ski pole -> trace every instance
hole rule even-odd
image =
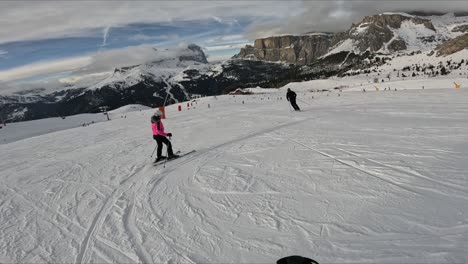
[[[168,150],[169,149],[167,145],[166,146],[166,160],[165,158],[163,165],[163,167],[164,169],[166,164],[168,157],[169,159]],[[171,137],[169,137],[169,142],[171,139]]]
[[[308,105],[312,105],[311,104],[300,99],[296,99]]]
[[[157,145],[156,145],[150,157],[152,158],[154,154],[155,150],[156,152]]]
[[[164,161],[163,167],[164,169],[168,158],[168,149],[166,152],[166,159]],[[167,146],[166,145],[166,147],[167,147]]]

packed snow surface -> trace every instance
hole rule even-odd
[[[15,141],[63,130],[70,129],[82,126],[86,126],[93,125],[99,122],[106,121],[107,117],[102,113],[96,113],[94,114],[82,114],[65,117],[59,117],[13,123],[3,126],[0,132],[0,144],[10,143]],[[118,118],[126,118],[126,114],[130,112],[151,109],[146,106],[135,104],[127,105],[108,112],[111,119]]]
[[[245,96],[222,96],[200,99],[188,110],[177,112],[177,104],[167,108],[166,130],[173,133],[173,147],[183,152],[195,149],[195,153],[157,167],[153,166],[150,156],[154,146],[149,122],[152,110],[129,112],[127,117],[33,137],[0,146],[0,263],[111,263],[273,263],[281,257],[297,254],[313,258],[322,263],[464,263],[468,261],[468,122],[468,90],[451,88],[361,92],[305,92],[310,88],[297,89],[301,112],[291,112],[284,95],[286,87],[277,92]]]
[[[130,104],[108,112],[111,114],[125,114],[130,112],[147,110],[152,108],[143,105],[135,104]]]
[[[14,123],[10,123],[0,129],[0,144],[10,143],[15,141],[33,137],[67,129],[75,128],[80,126],[92,124],[103,121],[108,119],[102,113],[98,114],[81,114],[63,118],[59,117],[36,120]]]

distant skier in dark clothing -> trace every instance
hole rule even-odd
[[[289,88],[288,88],[286,96],[286,98],[291,104],[295,111],[300,111],[300,109],[296,102],[296,96],[297,96],[295,92],[294,92]]]
[[[166,136],[171,137],[172,137],[172,133],[165,133],[164,130],[164,126],[161,120],[162,112],[158,109],[153,116],[151,118],[152,127],[153,135],[153,139],[156,140],[158,146],[157,147],[157,158],[155,162],[157,162],[166,158],[169,159],[177,158],[178,156],[173,153],[173,151],[171,143],[167,138]],[[162,156],[162,153],[163,143],[166,144],[168,153],[168,157]]]

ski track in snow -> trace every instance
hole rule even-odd
[[[438,185],[444,186],[450,189],[452,189],[458,191],[462,193],[468,193],[468,189],[461,188],[455,185],[449,184],[441,181],[435,180],[431,178],[416,172],[412,171],[408,169],[399,168],[395,166],[385,164],[381,162],[372,159],[366,158],[363,157],[350,151],[345,150],[340,148],[335,148],[338,150],[346,153],[351,155],[352,156],[364,159],[371,162],[391,169],[401,173],[420,178]],[[462,199],[467,198],[462,196],[461,196]]]
[[[133,166],[130,174],[120,184],[106,200],[103,206],[94,219],[88,231],[86,236],[81,245],[80,251],[75,262],[76,263],[88,263],[89,253],[90,248],[92,248],[96,239],[96,234],[98,233],[101,226],[105,218],[109,214],[117,199],[125,192],[135,184],[135,182],[129,180],[133,177],[144,167]],[[149,263],[148,261],[144,261],[142,262]],[[129,207],[133,209],[133,205]],[[128,225],[128,218],[126,222]]]
[[[148,121],[152,110],[129,113],[126,118],[35,137],[0,146],[1,187],[0,216],[0,260],[8,262],[126,262],[159,263],[272,262],[287,255],[300,254],[325,262],[355,262],[396,263],[437,261],[443,263],[464,262],[467,258],[468,210],[466,206],[468,183],[464,159],[468,158],[465,117],[468,112],[465,102],[468,94],[465,90],[428,90],[391,93],[345,93],[340,96],[315,93],[313,100],[298,91],[302,112],[289,112],[286,100],[277,100],[284,92],[244,97],[221,96],[201,99],[189,110],[177,113],[175,105],[167,108],[166,130],[174,133],[173,147],[187,151],[197,149],[194,153],[160,166],[152,166],[149,156],[154,145]],[[425,105],[431,105],[430,115]]]

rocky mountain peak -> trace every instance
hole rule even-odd
[[[365,17],[357,26],[365,24],[369,24],[369,25],[374,27],[381,28],[390,27],[394,29],[399,29],[404,21],[410,21],[417,25],[420,24],[424,25],[427,28],[431,30],[436,31],[435,27],[429,19],[427,19],[407,14],[403,13],[383,13],[377,15],[369,16]],[[353,25],[353,29],[357,25]]]
[[[376,52],[380,50],[391,52],[406,50],[408,47],[408,43],[401,37],[399,35],[398,31],[404,27],[407,28],[415,28],[421,25],[430,32],[436,33],[436,29],[430,20],[402,13],[385,13],[377,15],[369,16],[365,17],[362,21],[357,24],[353,24],[351,28],[345,34],[337,35],[334,43],[340,43],[347,39],[353,40],[354,45],[358,52],[363,52],[367,50],[372,52]]]
[[[280,61],[303,65],[308,64],[326,53],[331,43],[332,35],[325,33],[314,33],[305,35],[297,36],[288,35],[284,36],[263,38],[255,40],[253,47],[249,45],[242,49],[236,58],[249,58],[270,61]]]
[[[191,51],[194,54],[184,54],[179,57],[180,61],[195,61],[201,63],[208,63],[206,56],[202,49],[202,48],[195,44],[189,44],[187,47],[187,49]]]

